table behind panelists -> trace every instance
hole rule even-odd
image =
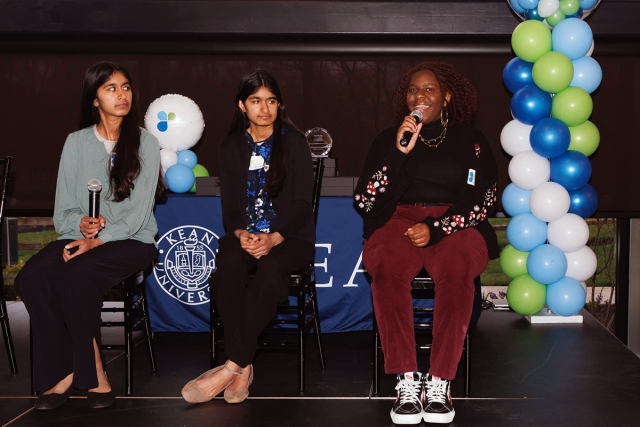
[[[189,194],[171,194],[165,204],[157,205],[155,213],[159,230],[159,260],[151,275],[146,279],[153,331],[203,332],[209,330],[209,304],[210,294],[208,278],[215,269],[219,238],[224,236],[220,198],[215,196],[197,196]],[[370,286],[364,274],[362,263],[362,219],[354,209],[352,197],[321,197],[317,228],[315,264],[319,306],[323,332],[339,332],[372,329],[372,308]]]

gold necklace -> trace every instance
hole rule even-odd
[[[439,136],[435,138],[426,140],[419,134],[418,136],[421,141],[427,146],[433,148],[437,148],[444,140],[446,136],[447,129],[446,125],[445,127]]]

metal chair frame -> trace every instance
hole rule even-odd
[[[4,281],[2,275],[0,275],[0,325],[11,371],[14,375],[18,373],[17,361],[11,333],[9,320],[4,291]],[[1,241],[4,220],[5,202],[9,177],[11,171],[12,157],[8,156],[0,160],[0,164],[4,165],[2,179],[0,187],[0,239]],[[0,259],[2,254],[2,247],[0,244]]]
[[[481,294],[481,287],[480,276],[474,279],[475,290],[474,295],[474,306],[470,326],[465,337],[463,352],[461,359],[464,381],[464,391],[466,397],[470,394],[470,375],[471,349],[471,332],[474,328],[480,313],[482,303]],[[380,371],[383,365],[384,356],[382,351],[379,332],[374,311],[373,316],[374,347],[373,352],[373,394],[378,396]],[[412,281],[412,296],[414,299],[418,298],[433,299],[435,292],[435,285],[432,279],[426,275],[421,274]],[[414,307],[413,311],[414,317],[414,329],[423,330],[430,330],[433,326],[434,308]],[[430,351],[432,347],[431,343],[423,344],[416,343],[416,351],[428,350]],[[416,318],[431,317],[431,321],[415,321]]]
[[[274,318],[269,325],[297,324],[297,341],[271,341],[259,340],[258,344],[262,348],[269,348],[298,347],[298,380],[299,390],[303,391],[305,387],[305,371],[306,335],[309,328],[313,326],[322,371],[326,369],[317,298],[314,263],[312,262],[306,270],[293,273],[289,283],[289,290],[294,289],[297,299],[297,305],[283,304],[278,306],[278,314],[297,314],[296,319],[282,319]],[[213,298],[211,298],[210,311],[210,360],[212,368],[216,366],[219,349],[224,346],[224,340],[220,338],[220,327],[222,323],[217,313],[217,309]],[[314,184],[312,198],[312,205],[316,224],[317,222],[318,211],[324,166],[324,157],[315,157],[314,162]]]
[[[124,350],[125,360],[125,386],[127,395],[131,395],[133,388],[133,331],[141,325],[143,325],[147,350],[152,371],[157,373],[157,364],[155,355],[153,335],[150,322],[146,294],[146,288],[144,278],[144,272],[140,271],[127,278],[113,289],[124,289],[124,304],[123,308],[116,307],[102,308],[100,312],[122,312],[124,316],[123,322],[108,322],[102,321],[102,327],[124,327],[124,344],[102,344],[101,348],[104,350]],[[136,320],[134,314],[139,311],[139,316]]]

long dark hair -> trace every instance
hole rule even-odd
[[[139,116],[133,82],[130,74],[123,66],[110,62],[99,62],[86,70],[82,84],[81,113],[79,128],[83,129],[100,123],[101,119],[98,108],[94,104],[98,89],[108,81],[116,72],[120,72],[129,82],[132,93],[132,102],[130,111],[123,119],[120,125],[118,140],[115,146],[115,161],[109,172],[110,195],[115,202],[121,202],[129,197],[135,185],[134,181],[140,175],[141,165],[139,153],[141,133],[139,126]],[[162,201],[166,192],[166,188],[160,172],[155,197]]]
[[[296,128],[286,111],[285,104],[276,80],[271,74],[266,71],[258,69],[244,75],[240,83],[235,100],[235,104],[234,113],[229,132],[229,135],[240,130],[244,131],[250,127],[250,122],[246,115],[238,105],[239,100],[245,103],[249,97],[257,92],[263,87],[274,94],[279,104],[276,119],[274,123],[272,149],[271,156],[267,178],[265,185],[266,192],[272,197],[277,196],[282,187],[286,172],[285,169],[282,130],[283,126],[290,130]]]
[[[434,62],[425,62],[415,66],[406,73],[401,82],[396,95],[396,111],[393,124],[400,124],[409,113],[406,100],[407,92],[412,78],[415,73],[422,71],[431,71],[435,76],[439,84],[443,98],[447,92],[451,93],[451,98],[447,106],[447,110],[449,122],[453,124],[470,123],[473,115],[476,111],[477,99],[476,90],[466,77],[461,75],[450,65],[446,63]]]

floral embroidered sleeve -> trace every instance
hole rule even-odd
[[[422,221],[429,227],[431,237],[429,242],[429,246],[436,244],[443,238],[460,230],[470,227],[474,227],[481,223],[494,212],[497,200],[497,187],[498,175],[496,163],[490,145],[482,133],[478,132],[477,140],[473,148],[475,156],[460,200],[454,204],[439,218],[427,217]]]
[[[405,178],[404,165],[412,153],[405,154],[396,148],[395,144],[389,147],[389,138],[384,138],[384,130],[376,137],[372,143],[363,168],[363,172],[354,191],[354,204],[359,213],[364,216],[375,214],[394,198],[395,191]]]

